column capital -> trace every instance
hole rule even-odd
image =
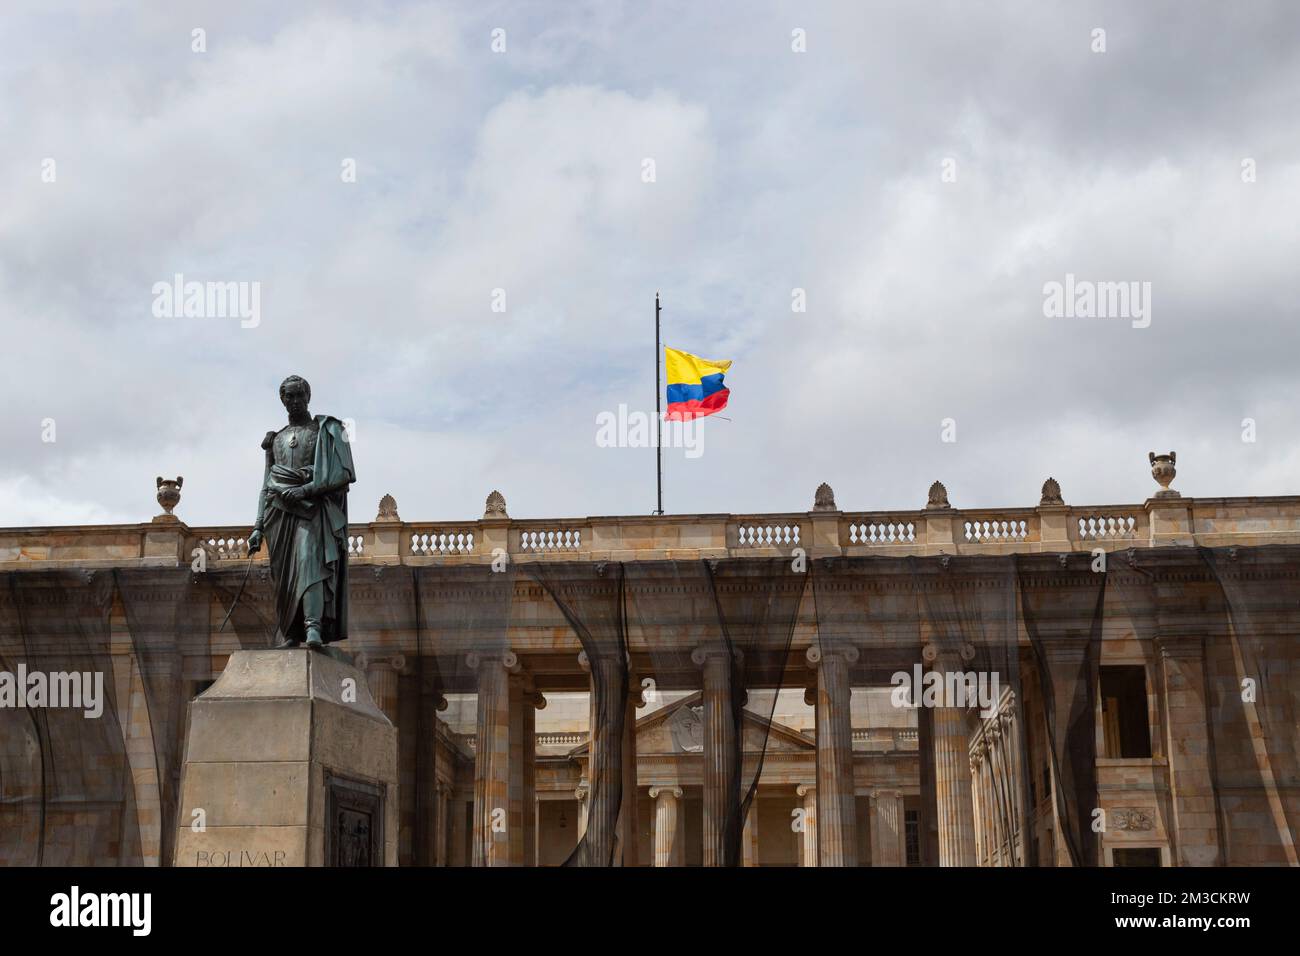
[[[575,798],[581,803],[585,803],[590,793],[590,786],[585,782],[581,782],[575,790],[574,793]]]
[[[969,663],[974,660],[976,653],[974,645],[968,642],[964,642],[955,650],[950,647],[941,648],[934,641],[927,641],[922,648],[922,660],[936,670],[944,670],[956,664],[952,657],[958,656],[962,662]]]
[[[669,796],[676,799],[682,799],[684,792],[681,787],[673,785],[660,785],[649,788],[649,795],[651,799],[657,799],[660,795]]]
[[[578,662],[582,670],[589,673],[591,670],[591,661],[589,656],[585,650],[580,650],[577,656]],[[630,672],[632,662],[630,652],[625,651],[624,654],[626,664]]]
[[[815,796],[816,790],[816,783],[805,783],[803,784],[799,784],[796,789],[797,794],[801,797]]]
[[[732,659],[738,664],[742,662],[744,657],[743,652],[739,648],[731,647],[721,642],[700,644],[691,651],[691,660],[696,666],[703,667],[708,661],[719,658]]]
[[[824,659],[842,658],[848,664],[855,664],[860,656],[857,648],[846,644],[822,644],[810,646],[805,652],[805,656],[808,666],[815,668],[821,664]]]
[[[477,671],[498,666],[504,669],[508,674],[519,674],[522,669],[517,656],[513,651],[506,650],[501,652],[490,653],[470,652],[466,658],[467,666],[472,670]]]
[[[402,653],[387,654],[368,652],[361,652],[355,659],[356,666],[364,672],[372,670],[385,669],[390,669],[396,673],[401,674],[406,673],[408,661]]]

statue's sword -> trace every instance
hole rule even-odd
[[[234,600],[226,614],[217,633],[222,633],[241,597],[252,569],[256,554],[250,548],[249,561],[245,574],[237,591]],[[262,443],[262,447],[265,453],[265,467],[268,473],[273,463],[273,454],[272,443],[276,433],[268,432]],[[263,489],[265,493],[266,476],[264,471]],[[259,506],[259,523],[261,516],[261,511]]]
[[[237,591],[234,600],[226,614],[218,631],[219,635],[223,631],[240,599],[244,590],[255,560],[255,554],[250,553],[249,562],[245,574]]]

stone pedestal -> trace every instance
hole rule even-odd
[[[365,677],[342,652],[300,650],[235,651],[218,681],[190,704],[190,726],[182,778],[175,857],[176,866],[252,866],[397,865],[398,820],[397,731],[372,699]]]

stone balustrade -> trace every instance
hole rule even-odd
[[[852,731],[852,742],[854,750],[885,753],[899,751],[918,751],[918,732],[914,729],[878,727],[857,728]]]
[[[411,522],[390,519],[349,526],[349,558],[360,564],[424,564],[489,563],[506,555],[510,561],[613,561],[789,556],[801,549],[807,557],[999,554],[1022,552],[1070,552],[1170,546],[1241,546],[1300,542],[1300,496],[1215,498],[1152,498],[1141,504],[987,509],[926,508],[914,511],[852,512],[833,510],[749,515],[701,514],[516,520],[504,516],[465,521]],[[0,569],[40,566],[55,567],[175,566],[203,561],[219,563],[246,560],[249,526],[190,527],[175,517],[138,524],[0,528]]]

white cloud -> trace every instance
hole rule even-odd
[[[1043,477],[1056,475],[1071,503],[1142,500],[1151,490],[1146,451],[1178,449],[1182,489],[1212,495],[1289,493],[1300,423],[1290,398],[1299,332],[1293,273],[1298,254],[1300,65],[1275,38],[1295,34],[1298,12],[1284,4],[1204,9],[1171,25],[1170,6],[1097,3],[1048,17],[1036,3],[872,8],[849,2],[809,8],[712,4],[685,13],[633,5],[326,4],[303,8],[241,4],[110,8],[19,6],[0,45],[0,318],[8,351],[0,428],[0,524],[148,519],[156,473],[186,475],[181,515],[196,525],[250,520],[264,431],[282,420],[275,387],[291,371],[312,379],[317,410],[359,420],[357,517],[368,518],[380,494],[394,492],[406,519],[476,517],[495,486],[518,515],[645,513],[653,506],[653,451],[595,448],[594,414],[624,402],[650,409],[653,292],[663,291],[668,343],[735,363],[731,422],[709,422],[703,459],[666,455],[666,505],[675,512],[806,509],[817,482],[831,480],[845,509],[917,508],[937,476],[961,505],[1033,504]],[[1066,274],[1153,282],[1152,328],[1043,318],[1041,284]],[[150,287],[173,276],[261,281],[263,324],[152,318]],[[1111,45],[1103,58],[1087,52],[1088,29],[1105,20]],[[209,53],[190,53],[189,30],[208,29]],[[793,25],[808,29],[808,53],[789,52]],[[1240,419],[1257,417],[1259,442],[1240,442]],[[939,442],[940,419],[957,418],[958,443]],[[1259,182],[1240,182],[1241,157],[1258,160]],[[494,26],[508,29],[508,54],[487,47]],[[807,289],[808,313],[790,312],[791,288]],[[58,159],[57,184],[38,179],[45,156]],[[340,182],[342,158],[357,159],[358,183]],[[40,442],[43,418],[58,420],[58,443]],[[958,182],[941,183],[939,163],[956,158]],[[493,289],[506,290],[507,312],[490,311]],[[655,159],[657,182],[641,182],[643,159]]]

